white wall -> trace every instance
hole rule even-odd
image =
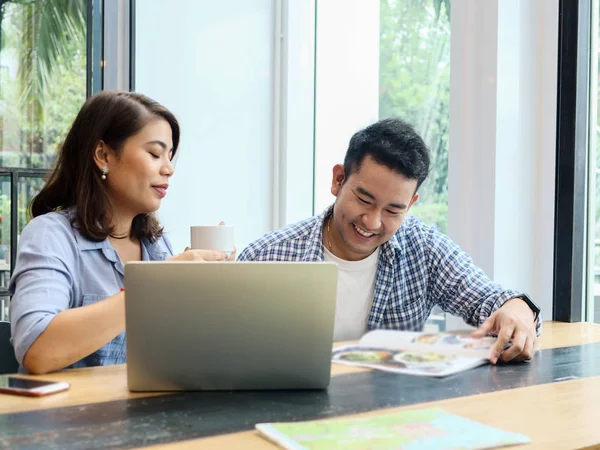
[[[530,294],[541,305],[545,320],[552,318],[553,246],[554,226],[554,184],[558,18],[558,0],[521,1],[517,0],[453,0],[452,7],[449,179],[449,234],[495,281]],[[450,319],[448,328],[459,326],[460,322]]]
[[[333,166],[338,163],[342,163],[351,137],[356,131],[378,120],[379,103],[379,1],[351,0],[328,0],[317,2],[316,96],[315,119],[315,159],[318,163],[315,167],[315,213],[319,213],[336,199],[330,193]]]
[[[180,151],[171,185],[160,211],[160,217],[176,248],[182,250],[189,242],[189,226],[202,224],[215,224],[222,220],[235,226],[238,251],[272,227],[272,122],[273,68],[275,3],[271,0],[231,0],[225,3],[208,0],[172,0],[168,2],[142,1],[136,3],[136,73],[135,89],[154,98],[172,110],[180,121],[182,132]]]

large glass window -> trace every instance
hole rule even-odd
[[[319,213],[335,200],[329,191],[333,165],[342,162],[350,137],[359,129],[379,119],[398,116],[413,125],[430,147],[432,164],[430,175],[419,191],[420,198],[410,212],[445,233],[447,229],[447,185],[448,163],[450,52],[450,0],[386,0],[366,2],[362,0],[329,0],[317,3],[315,130],[315,213]],[[437,307],[430,317],[427,327],[433,331],[445,329],[445,316]]]
[[[419,200],[411,209],[411,214],[445,233],[447,229],[448,195],[447,187],[448,165],[450,56],[450,0],[380,0],[380,59],[379,82],[379,118],[400,117],[413,124],[431,150],[431,173],[419,190]],[[445,331],[445,315],[439,307],[435,307],[426,324],[427,330],[435,331]]]
[[[58,1],[36,0],[25,1],[7,0],[0,3],[0,294],[5,293],[15,253],[18,237],[30,218],[28,210],[30,201],[43,185],[47,170],[52,167],[57,150],[86,96],[87,74],[87,14],[88,0],[62,0]],[[6,296],[0,299],[0,320],[6,319]]]
[[[414,125],[431,149],[432,169],[429,177],[420,190],[420,199],[411,212],[444,232],[447,228],[447,171],[448,165],[450,45],[450,0],[383,0],[379,2],[343,1],[334,0],[326,2],[317,2],[316,120],[315,129],[315,212],[321,211],[334,200],[329,191],[332,165],[341,162],[351,135],[360,128],[379,119],[390,117],[400,117]]]
[[[420,199],[412,209],[412,214],[446,233],[448,200],[447,191],[449,117],[450,45],[450,0],[426,0],[422,1],[400,0],[382,0],[380,5],[379,90],[379,118],[400,117],[414,125],[431,150],[432,169],[429,177],[420,189]]]
[[[56,149],[86,96],[86,1],[82,0],[38,1],[14,1],[3,2],[1,19],[0,84],[1,117],[0,126],[0,167],[50,168],[52,164]]]

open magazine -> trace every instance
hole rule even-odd
[[[449,333],[426,333],[385,330],[376,330],[365,334],[358,344],[336,348],[333,352],[332,361],[336,363],[367,367],[390,372],[422,376],[443,377],[470,369],[488,363],[491,349],[497,338],[487,337],[479,339],[472,338],[468,335]]]

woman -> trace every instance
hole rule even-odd
[[[18,362],[30,373],[45,373],[68,367],[81,367],[122,363],[126,362],[124,299],[124,264],[130,261],[151,260],[226,260],[226,254],[202,250],[187,250],[175,257],[154,213],[165,196],[174,170],[172,160],[179,146],[180,128],[173,114],[155,101],[136,93],[104,91],[87,100],[74,121],[58,156],[57,164],[47,183],[31,204],[33,219],[25,228],[20,238],[16,266],[9,288],[13,295],[10,306],[12,341]]]

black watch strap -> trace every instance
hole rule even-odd
[[[534,323],[538,319],[540,312],[541,311],[538,305],[526,294],[521,294],[517,296],[514,298],[519,298],[523,300],[530,308],[534,313]]]

